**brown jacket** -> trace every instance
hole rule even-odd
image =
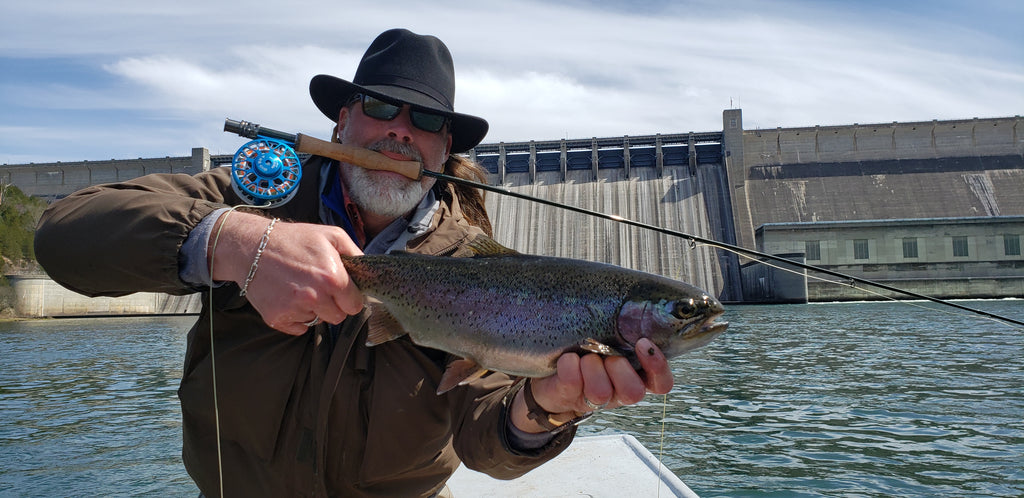
[[[572,439],[573,431],[567,431],[538,452],[518,452],[509,445],[504,427],[514,381],[504,374],[494,374],[439,396],[435,394],[446,356],[402,339],[371,348],[364,346],[366,314],[351,317],[335,328],[322,323],[303,336],[290,336],[270,329],[233,284],[212,290],[212,308],[208,289],[194,289],[179,280],[178,249],[201,219],[218,208],[242,203],[230,188],[228,167],[195,175],[151,175],[128,182],[87,188],[53,204],[43,215],[36,237],[36,255],[51,277],[70,289],[91,296],[113,296],[145,291],[185,294],[203,290],[203,310],[190,334],[180,389],[184,431],[183,459],[191,476],[206,496],[219,496],[221,474],[225,496],[429,496],[439,491],[461,460],[470,468],[501,478],[515,478],[558,454]],[[442,207],[435,216],[432,231],[408,244],[411,251],[439,255],[460,255],[459,247],[481,231],[464,220],[457,199],[442,186]],[[303,165],[303,176],[297,197],[269,213],[282,219],[317,223],[321,158],[314,158]],[[218,470],[213,375],[215,367],[223,471]],[[211,324],[216,362],[211,362]]]

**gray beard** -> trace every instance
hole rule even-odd
[[[344,171],[343,177],[348,194],[352,201],[362,209],[380,216],[396,218],[405,215],[417,207],[427,191],[434,183],[432,178],[426,186],[419,180],[379,173],[346,163],[340,164]],[[366,147],[371,150],[395,152],[422,162],[422,157],[411,146],[385,139]]]

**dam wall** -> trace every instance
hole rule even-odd
[[[211,164],[210,152],[203,147],[192,148],[192,156],[119,160],[64,162],[34,164],[0,165],[0,184],[13,184],[26,194],[51,200],[64,197],[78,190],[94,185],[125,181],[145,175],[156,173],[172,173],[195,174],[209,169]]]
[[[612,216],[682,234],[723,241],[734,240],[725,170],[721,160],[721,133],[682,134],[479,145],[470,155],[488,170],[488,183],[512,192],[575,208],[573,210],[489,192],[485,203],[498,241],[522,253],[597,261],[648,272],[691,283],[724,301],[741,300],[738,263],[734,255],[704,245],[692,245],[684,238],[607,219]]]
[[[531,254],[582,259],[607,263],[683,280],[704,289],[723,300],[739,299],[728,292],[738,287],[726,285],[729,279],[738,276],[735,260],[710,246],[689,246],[686,240],[656,232],[633,227],[616,222],[512,197],[491,194],[485,199],[498,241],[520,252]],[[653,169],[634,170],[632,176],[625,178],[622,170],[606,170],[597,178],[590,178],[589,172],[570,173],[568,181],[559,181],[554,173],[541,173],[532,183],[524,173],[508,174],[502,187],[515,192],[584,209],[618,216],[642,223],[713,239],[723,223],[714,209],[719,198],[706,192],[715,192],[725,180],[720,168],[702,164],[692,176],[686,167],[668,167],[661,176]]]
[[[15,292],[15,314],[20,317],[42,318],[51,317],[118,316],[129,315],[161,315],[198,314],[201,307],[201,299],[199,294],[177,296],[155,293],[137,293],[121,297],[87,297],[66,289],[44,275],[24,276],[12,276],[7,276]]]

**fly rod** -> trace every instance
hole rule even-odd
[[[263,127],[254,123],[226,119],[223,131],[234,133],[257,141],[263,139],[283,142],[294,147],[295,151],[322,156],[357,165],[367,169],[394,172],[415,180],[424,176],[563,209],[687,240],[692,244],[699,243],[744,255],[771,260],[787,265],[828,275],[848,281],[871,286],[895,293],[948,306],[1008,323],[1024,327],[1024,321],[1018,320],[870,280],[743,247],[632,220],[619,216],[599,212],[520,193],[504,188],[427,170],[418,161],[399,161],[370,150],[334,142],[328,142],[301,134],[291,134]],[[258,166],[250,169],[258,173]]]

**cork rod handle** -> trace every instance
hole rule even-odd
[[[296,134],[295,151],[318,155],[357,165],[367,169],[395,172],[412,179],[420,179],[422,168],[421,163],[414,161],[401,161],[390,158],[377,152],[362,148],[333,142],[329,142],[302,134]]]

